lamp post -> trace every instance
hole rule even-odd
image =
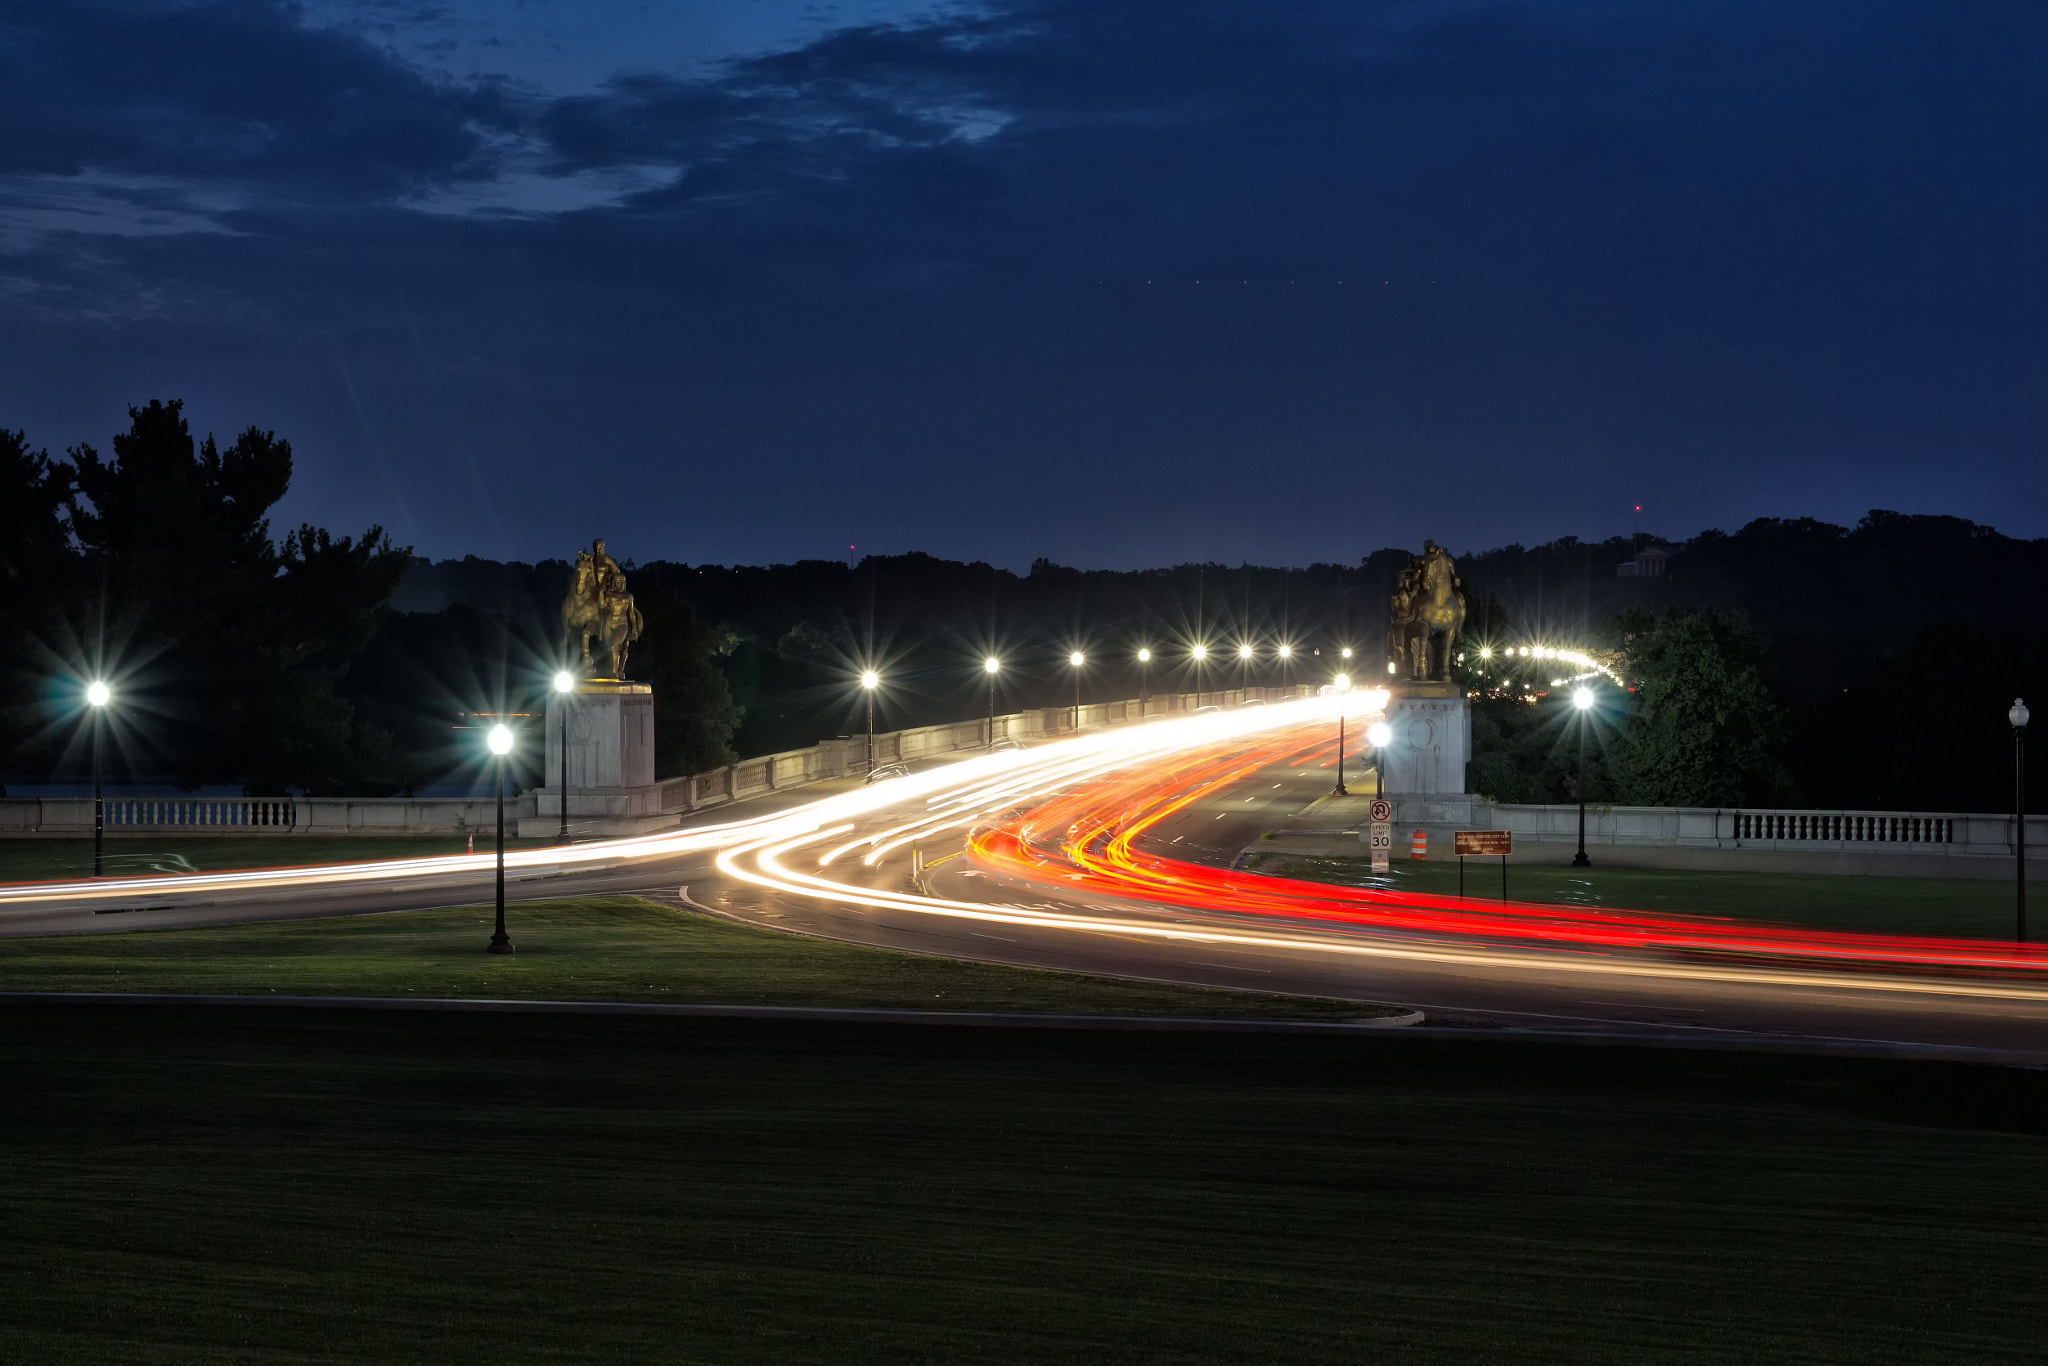
[[[876,765],[874,711],[875,692],[879,685],[880,677],[877,671],[871,669],[863,672],[860,677],[860,685],[866,694],[866,719],[867,723],[866,746],[866,765],[867,775],[864,781],[871,784]]]
[[[1140,705],[1139,718],[1142,722],[1145,716],[1148,698],[1149,665],[1152,658],[1152,652],[1148,647],[1139,649],[1137,656],[1140,668]]]
[[[1081,703],[1082,669],[1085,663],[1085,654],[1077,649],[1069,654],[1069,662],[1074,671],[1075,695],[1073,729],[1077,731],[1080,727],[1079,718]]]
[[[1249,699],[1249,667],[1255,655],[1254,647],[1249,643],[1243,643],[1237,651],[1240,667],[1240,705]]]
[[[495,954],[512,954],[515,949],[507,934],[505,920],[505,835],[504,796],[506,763],[513,746],[513,734],[509,727],[501,723],[491,727],[487,737],[488,750],[494,757],[493,769],[495,778],[497,822],[496,863],[496,921],[494,934],[488,945],[488,952]]]
[[[2024,732],[2031,716],[2022,699],[2016,698],[2008,713],[2008,719],[2013,729],[2015,762],[2015,789],[2016,929],[2018,941],[2024,943],[2027,939],[2026,906],[2025,833],[2024,829],[2025,809]]]
[[[1586,850],[1586,808],[1585,747],[1586,731],[1595,698],[1590,688],[1580,687],[1573,693],[1573,704],[1577,713],[1578,731],[1578,846],[1571,866],[1583,868],[1592,866]]]
[[[1333,682],[1339,697],[1339,714],[1336,782],[1332,793],[1336,796],[1349,796],[1348,791],[1344,782],[1345,730],[1346,711],[1344,699],[1348,696],[1351,686],[1351,680],[1348,674],[1338,674]]]
[[[96,879],[103,875],[104,850],[103,742],[104,712],[111,699],[111,688],[103,681],[95,680],[88,685],[85,696],[91,710],[93,728],[92,753],[94,799],[94,861],[93,874]]]
[[[1202,705],[1201,697],[1206,668],[1206,661],[1209,649],[1205,643],[1197,643],[1190,649],[1190,657],[1193,667],[1197,709]]]
[[[1292,649],[1290,644],[1282,643],[1276,648],[1276,654],[1281,666],[1281,683],[1283,687],[1291,688],[1291,665]]]
[[[1391,726],[1383,720],[1369,725],[1366,733],[1368,742],[1374,748],[1375,772],[1375,798],[1384,798],[1384,753],[1391,744],[1393,736]]]
[[[569,772],[567,724],[569,707],[568,698],[576,689],[576,678],[569,670],[561,670],[554,676],[553,687],[558,696],[558,705],[560,709],[559,739],[561,773],[560,778],[560,825],[558,842],[564,844],[569,842]]]
[[[985,658],[983,667],[988,679],[988,708],[987,751],[993,753],[996,691],[996,682],[1001,666],[1000,660],[992,655]]]

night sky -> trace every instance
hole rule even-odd
[[[818,5],[769,0],[322,0],[314,5],[29,2],[0,7],[0,422],[53,449],[109,439],[131,401],[183,396],[196,429],[273,428],[294,442],[299,475],[280,516],[353,532],[378,522],[421,554],[538,559],[604,534],[623,558],[755,563],[917,549],[1022,568],[1038,555],[1085,566],[1343,560],[1431,535],[1459,550],[1635,529],[1676,537],[1774,514],[1852,522],[1869,507],[1957,514],[2027,537],[2048,536],[2048,344],[2048,4],[1982,2],[1297,0]]]

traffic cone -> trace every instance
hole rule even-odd
[[[1427,861],[1428,838],[1425,831],[1417,828],[1413,833],[1411,841],[1411,861]]]
[[[474,831],[468,833],[468,853],[474,854]]]

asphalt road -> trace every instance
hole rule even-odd
[[[927,847],[924,889],[935,897],[1001,912],[1041,912],[1121,921],[1129,925],[1256,932],[1262,943],[1166,941],[1114,928],[1088,931],[1002,919],[978,920],[759,887],[721,873],[710,851],[651,858],[511,882],[508,901],[626,892],[680,899],[720,915],[770,928],[877,946],[993,962],[1227,988],[1309,995],[1418,1008],[1432,1025],[1497,1030],[2010,1051],[2048,1057],[2048,1001],[1997,999],[1963,983],[1942,995],[1873,977],[1871,988],[1719,980],[1710,970],[1689,976],[1684,966],[1628,954],[1579,951],[1566,956],[1507,945],[1485,945],[1484,962],[1461,962],[1407,952],[1442,943],[1361,928],[1253,917],[1062,891],[969,865],[952,844]],[[79,906],[0,910],[0,935],[116,932],[138,928],[400,911],[489,900],[489,878],[463,874],[276,892],[157,894],[117,910]],[[1331,788],[1334,773],[1323,756],[1271,765],[1175,813],[1146,836],[1146,846],[1191,861],[1227,866],[1266,830],[1290,823]],[[915,891],[907,851],[872,868],[834,867],[833,876],[847,884],[901,894]],[[845,785],[817,785],[698,817],[700,825],[804,804]],[[920,797],[873,813],[854,834],[909,818],[924,809]]]

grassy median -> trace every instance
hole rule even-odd
[[[123,877],[359,861],[462,853],[467,847],[467,836],[300,836],[142,837],[122,835],[109,837],[105,843],[106,875]],[[92,839],[0,839],[0,883],[57,880],[92,876],[93,865]],[[478,836],[479,850],[495,847],[490,833]]]
[[[2014,888],[2007,881],[1676,870],[1519,864],[1509,859],[1508,896],[1522,901],[1689,914],[1873,933],[2006,939],[2014,933]],[[1455,860],[1411,861],[1397,856],[1388,875],[1374,877],[1367,859],[1319,857],[1275,853],[1255,855],[1250,866],[1259,873],[1346,885],[1377,886],[1451,897],[1459,891],[1459,870]],[[1466,893],[1481,905],[1502,895],[1500,859],[1468,859],[1464,873]]]
[[[53,991],[580,1000],[1323,1019],[1351,1019],[1394,1013],[1394,1007],[1147,984],[1091,976],[959,961],[835,943],[740,925],[637,897],[621,896],[515,903],[508,916],[517,954],[504,958],[483,952],[492,928],[489,906],[117,934],[0,939],[0,991]]]
[[[2048,1163],[2038,1075],[1964,1068],[1388,1038],[1093,1034],[747,1022],[0,1005],[0,1284],[0,1360],[63,1362],[1079,1362],[1521,1363],[2014,1361],[2035,1358],[2048,1323]]]

